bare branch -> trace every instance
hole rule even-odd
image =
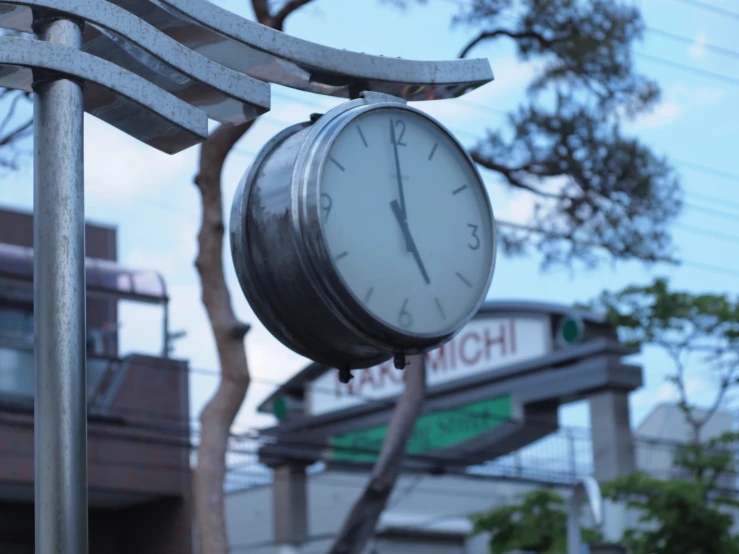
[[[405,389],[394,409],[382,447],[368,483],[346,519],[331,549],[328,554],[350,554],[362,551],[373,533],[378,519],[386,505],[402,467],[402,460],[422,405],[425,394],[426,378],[424,356],[414,356],[406,370]]]
[[[21,94],[17,94],[12,100],[8,109],[6,115],[3,120],[0,124],[0,134],[2,134],[7,126],[14,115],[18,104],[20,100],[25,97]],[[6,94],[0,92],[0,99]],[[7,90],[3,92],[7,92]]]
[[[521,172],[529,170],[533,164],[528,164],[524,166],[513,168],[501,165],[494,162],[490,159],[483,156],[478,151],[472,151],[469,156],[478,164],[487,169],[500,173],[512,186],[529,191],[541,197],[555,199],[561,199],[566,198],[564,195],[546,192],[529,185],[518,178],[515,174]]]
[[[496,29],[498,30],[481,32],[478,36],[471,41],[463,48],[458,57],[464,59],[472,49],[482,42],[503,36],[518,40],[523,39],[532,39],[538,42],[543,47],[550,47],[555,44],[557,40],[551,40],[538,33],[531,31],[524,31],[518,32],[505,29]]]
[[[278,12],[272,19],[272,27],[282,32],[286,18],[295,11],[313,1],[314,0],[289,0]]]
[[[260,23],[269,26],[271,19],[271,15],[268,0],[252,0],[252,5],[256,20]]]
[[[22,138],[31,132],[33,123],[32,118],[14,130],[4,137],[0,138],[0,147],[5,146],[16,140]]]

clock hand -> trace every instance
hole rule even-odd
[[[400,166],[397,139],[394,129],[394,121],[390,118],[390,123],[391,141],[393,145],[397,183],[398,183],[399,199],[401,214],[403,219],[407,221],[407,214],[404,194],[403,183]],[[411,252],[411,244],[406,236],[406,251]]]
[[[393,200],[390,204],[392,210],[401,228],[410,252],[412,253],[426,283],[426,284],[430,284],[430,280],[416,245],[411,235],[407,221],[404,217],[401,209],[397,200]]]
[[[399,198],[401,213],[404,219],[407,217],[402,178],[401,173],[397,140],[394,128],[394,122],[391,118],[390,123],[391,139],[394,149],[394,155],[399,194]]]

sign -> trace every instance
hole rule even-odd
[[[485,433],[509,420],[512,414],[512,399],[507,395],[473,403],[447,410],[438,411],[420,416],[415,425],[413,433],[408,443],[406,453],[412,455],[420,455],[450,447],[465,442]],[[332,461],[373,462],[379,452],[388,429],[388,424],[331,437],[330,442],[332,450]]]
[[[426,354],[427,386],[429,390],[461,379],[502,368],[513,364],[545,355],[552,350],[550,322],[547,316],[505,318],[482,318],[473,320],[453,339],[441,347]],[[403,372],[396,369],[391,361],[360,371],[354,371],[355,378],[345,385],[338,381],[338,372],[334,369],[329,370],[306,386],[307,412],[311,415],[320,415],[356,406],[372,400],[388,399],[400,395],[403,390]]]

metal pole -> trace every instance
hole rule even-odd
[[[567,528],[567,550],[568,554],[580,554],[581,547],[580,526],[580,513],[583,501],[587,497],[588,503],[593,520],[597,528],[602,527],[604,514],[603,511],[603,503],[600,488],[598,483],[593,477],[589,476],[578,481],[573,491],[570,501],[568,513]]]
[[[87,484],[87,454],[85,316],[86,306],[83,165],[83,90],[78,82],[36,73],[34,109],[34,302],[35,350],[35,554],[86,554],[88,550]],[[64,19],[38,17],[33,24],[37,38],[71,48],[81,49],[83,28],[76,22]]]

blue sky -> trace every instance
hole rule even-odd
[[[739,211],[739,180],[696,170],[693,163],[739,175],[735,160],[739,136],[739,59],[707,50],[706,44],[736,49],[739,20],[702,10],[684,0],[643,0],[640,4],[650,31],[636,51],[724,76],[711,78],[637,57],[637,69],[657,80],[663,88],[662,104],[627,128],[675,162],[682,176],[687,206],[673,230],[680,257],[691,264],[707,264],[731,270],[725,273],[691,266],[647,268],[635,263],[622,263],[593,270],[540,272],[538,258],[518,260],[499,258],[489,299],[514,298],[568,303],[590,299],[604,288],[616,289],[631,283],[646,283],[656,275],[669,276],[675,286],[697,292],[735,292],[739,269]],[[172,327],[188,331],[187,337],[177,343],[176,356],[189,359],[196,370],[191,377],[191,407],[194,418],[215,387],[217,362],[193,264],[199,217],[199,197],[191,181],[196,171],[197,147],[172,157],[156,152],[91,117],[86,116],[86,202],[88,219],[118,226],[120,258],[125,265],[162,271],[172,295]],[[429,5],[402,11],[377,0],[317,0],[287,20],[287,33],[338,48],[415,59],[447,59],[455,56],[473,31],[449,26],[455,2],[432,1]],[[484,105],[501,111],[516,107],[534,68],[516,60],[511,44],[503,40],[476,50],[475,55],[489,58],[497,80],[460,99],[433,102],[422,105],[469,145],[487,129],[503,123],[499,114],[485,112]],[[277,385],[303,367],[305,361],[280,345],[258,322],[242,297],[227,253],[225,265],[237,313],[256,326],[247,339],[248,355],[255,381],[236,423],[239,428],[269,422],[254,415],[253,407]],[[262,143],[285,126],[305,119],[311,113],[335,105],[338,101],[275,87],[273,108],[237,146],[225,165],[224,196],[228,210],[237,182]],[[154,308],[124,304],[121,313],[123,351],[157,352],[160,347],[159,312]],[[646,386],[632,396],[633,418],[637,423],[655,403],[671,399],[671,391],[663,378],[672,370],[668,358],[649,348],[638,358],[645,367]],[[0,176],[0,205],[32,209],[32,169],[28,155],[19,173]],[[494,175],[485,175],[497,217],[524,222],[532,204],[524,194],[513,194],[496,184]],[[588,425],[586,405],[580,404],[562,408],[563,421],[568,424]],[[713,382],[697,373],[689,381],[689,389],[702,401],[710,398]],[[252,15],[245,0],[225,0],[217,3],[251,19]],[[735,0],[705,0],[711,5],[739,12]],[[661,30],[689,38],[686,44],[663,38]]]

